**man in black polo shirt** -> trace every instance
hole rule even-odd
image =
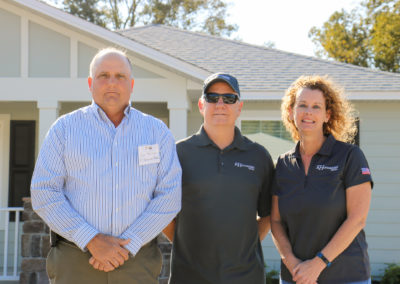
[[[265,148],[241,135],[240,130],[235,127],[235,121],[239,117],[243,104],[240,100],[240,92],[237,80],[232,75],[217,73],[207,78],[204,83],[203,94],[198,103],[199,110],[204,118],[204,123],[198,133],[177,143],[177,151],[183,171],[182,182],[182,209],[175,221],[170,224],[164,232],[173,242],[170,284],[252,284],[265,283],[265,273],[263,257],[260,241],[265,237],[270,228],[270,185],[273,177],[274,167],[271,157]]]

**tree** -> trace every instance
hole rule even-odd
[[[65,10],[69,13],[96,24],[105,27],[106,25],[106,19],[105,14],[103,10],[99,9],[98,5],[97,0],[63,0],[64,7],[64,11]]]
[[[113,30],[127,29],[142,24],[162,24],[177,27],[188,30],[202,31],[212,35],[229,36],[239,28],[236,25],[228,24],[226,20],[228,13],[228,4],[223,0],[85,0],[63,0],[62,5],[63,9],[68,12],[96,24],[107,27]],[[58,0],[47,0],[56,4]]]
[[[332,58],[339,61],[356,65],[374,67],[385,71],[400,72],[400,0],[364,0],[358,8],[350,12],[343,11],[336,12],[325,22],[321,28],[314,27],[309,31],[309,36],[317,47],[316,55],[320,57]]]

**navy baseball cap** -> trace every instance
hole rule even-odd
[[[239,83],[238,82],[236,78],[231,75],[223,73],[215,73],[206,78],[204,82],[203,89],[203,94],[206,94],[209,87],[216,82],[224,82],[228,84],[238,95],[240,97]]]

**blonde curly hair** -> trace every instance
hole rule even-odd
[[[286,128],[291,134],[293,140],[297,142],[300,138],[299,133],[293,121],[290,117],[290,109],[293,109],[296,100],[296,96],[301,89],[306,88],[313,90],[320,90],[325,98],[326,110],[330,112],[330,118],[328,122],[323,124],[323,131],[324,135],[332,134],[336,139],[345,142],[352,142],[357,133],[356,118],[356,113],[352,105],[345,97],[344,94],[343,89],[334,84],[327,76],[301,76],[289,87],[282,99],[281,109],[282,121]]]

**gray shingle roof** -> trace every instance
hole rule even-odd
[[[237,41],[225,39],[200,33],[186,31],[161,25],[152,25],[120,31],[121,34],[135,41],[201,68],[211,73],[218,72],[228,72],[236,76],[240,82],[241,90],[246,91],[281,91],[285,89],[297,78],[301,75],[308,75],[312,74],[329,75],[337,82],[344,86],[349,91],[400,91],[400,74],[379,71],[347,64],[310,57],[282,51],[275,49],[252,45]]]

